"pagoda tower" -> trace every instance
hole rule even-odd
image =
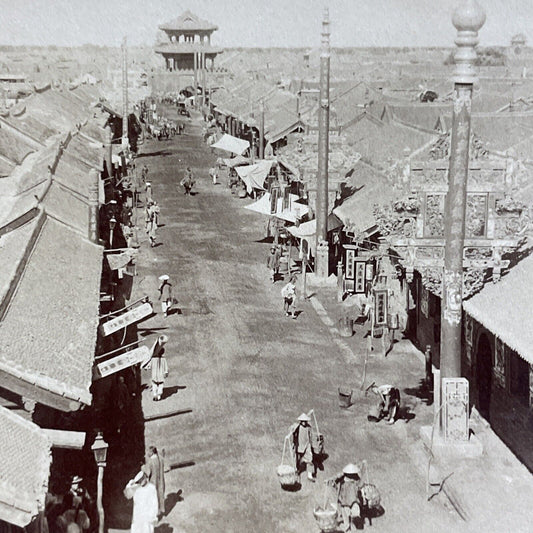
[[[155,52],[162,55],[165,61],[167,71],[182,71],[194,72],[195,76],[201,70],[213,70],[215,57],[223,50],[211,46],[211,34],[219,27],[198,17],[188,10],[176,19],[158,27],[168,36],[168,41],[155,46]]]

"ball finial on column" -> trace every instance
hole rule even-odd
[[[485,22],[486,17],[485,13],[476,0],[464,0],[455,10],[452,17],[452,22],[457,30],[457,35],[455,42],[458,48],[454,57],[456,66],[454,79],[456,83],[463,83],[467,84],[474,83],[476,79],[475,63],[477,56],[475,48],[478,43],[478,32]]]

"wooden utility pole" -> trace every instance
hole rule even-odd
[[[461,376],[462,331],[461,324],[462,315],[463,259],[465,232],[465,221],[471,121],[471,110],[473,85],[476,80],[475,61],[477,56],[475,49],[478,42],[478,31],[485,23],[485,14],[475,0],[465,0],[454,12],[452,20],[457,30],[455,62],[456,66],[454,79],[453,112],[448,181],[448,190],[445,202],[445,245],[444,268],[442,279],[442,309],[441,313],[440,366],[441,378],[453,378]]]
[[[328,170],[329,148],[329,88],[330,66],[330,45],[329,12],[326,8],[322,25],[322,39],[320,65],[320,99],[318,145],[318,164],[316,210],[316,254],[315,275],[320,278],[327,278],[329,274],[329,250],[327,238],[328,198]]]
[[[122,144],[123,148],[127,148],[129,144],[128,133],[128,74],[127,51],[127,39],[128,38],[124,37],[122,47],[123,62],[122,67],[122,78],[123,100],[122,139]]]
[[[260,110],[259,136],[259,159],[264,160],[264,124],[265,114],[264,101],[265,100],[261,99]]]
[[[194,107],[197,108],[197,104],[198,84],[198,52],[194,51],[194,92],[195,90],[194,99]]]

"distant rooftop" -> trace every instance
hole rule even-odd
[[[159,29],[166,31],[184,31],[191,30],[210,31],[214,31],[218,29],[217,26],[203,19],[201,19],[190,11],[188,10],[177,18],[160,26]]]

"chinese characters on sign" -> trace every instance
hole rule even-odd
[[[130,310],[125,313],[114,318],[102,324],[101,329],[103,336],[107,336],[136,322],[152,314],[153,310],[152,305],[148,302],[141,305]]]
[[[366,263],[363,261],[355,261],[355,293],[360,294],[365,293],[365,279]]]
[[[443,399],[445,403],[444,408],[444,415],[443,419],[445,440],[449,441],[467,441],[469,436],[468,414],[469,406],[469,386],[468,381],[464,378],[443,378],[442,383]]]
[[[420,309],[422,313],[425,318],[429,318],[429,300],[428,302],[429,296],[428,291],[425,287],[421,287],[420,298]]]
[[[375,325],[381,326],[382,325],[387,325],[387,308],[388,304],[387,299],[387,289],[380,290],[374,290],[374,309]]]
[[[98,364],[97,366],[100,376],[103,377],[110,375],[141,362],[148,360],[150,357],[150,349],[145,346],[141,346]]]

